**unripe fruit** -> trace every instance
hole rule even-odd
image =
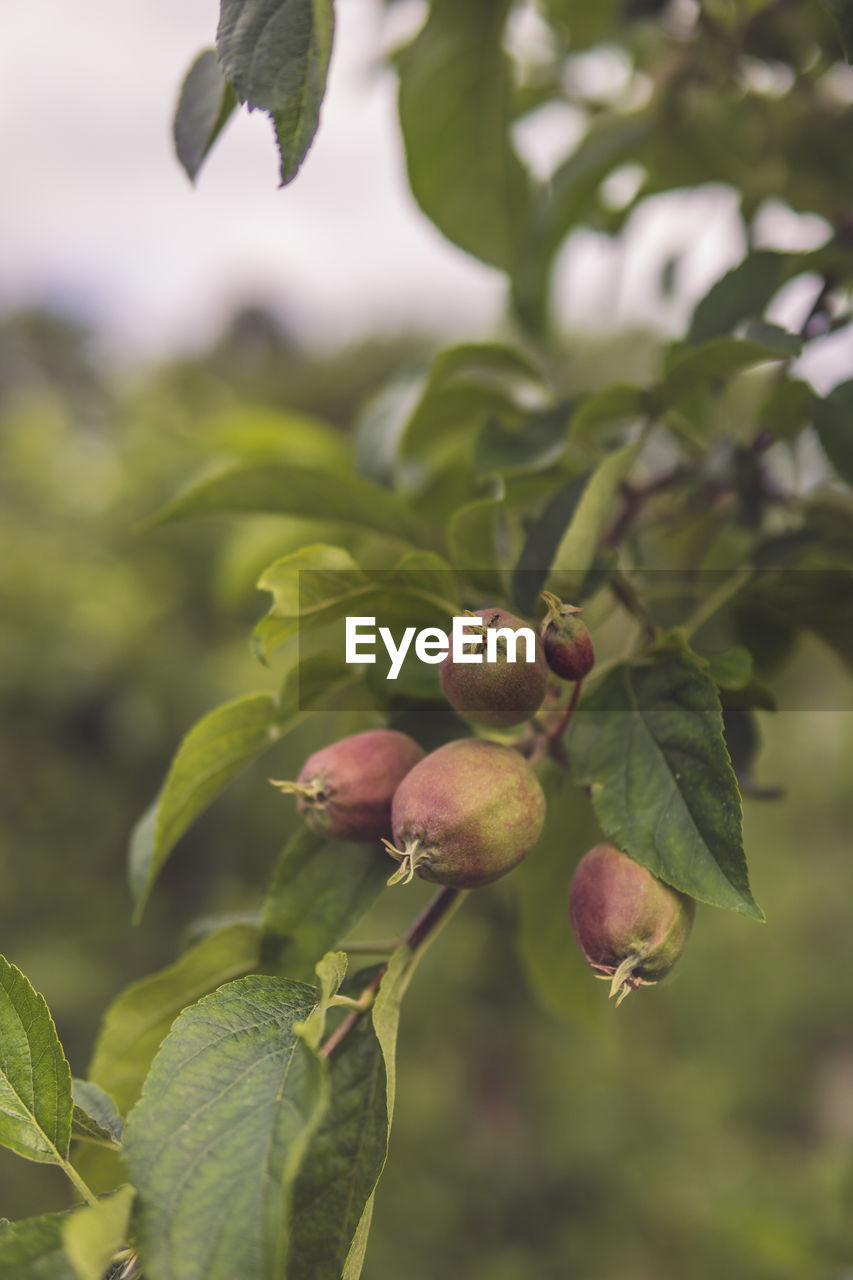
[[[610,843],[596,845],[580,860],[572,880],[569,898],[569,911],[572,929],[583,955],[599,975],[612,977],[610,996],[617,996],[617,1006],[630,991],[644,984],[653,984],[668,973],[682,952],[691,928],[695,907],[693,899],[673,889]]]
[[[363,732],[343,739],[312,754],[305,763],[296,782],[270,781],[282,791],[299,797],[298,807],[308,826],[317,834],[344,841],[371,842],[383,839],[391,830],[391,802],[399,783],[424,756],[424,752],[412,738],[395,730],[381,729]]]
[[[558,597],[549,592],[542,592],[542,597],[548,606],[548,612],[540,628],[540,634],[547,663],[551,670],[561,678],[570,681],[578,681],[584,678],[593,667],[595,660],[594,648],[588,628],[576,615],[582,610],[574,606],[564,604]]]
[[[430,754],[407,775],[394,796],[392,814],[395,845],[385,842],[388,852],[402,864],[388,882],[409,881],[415,874],[428,881],[461,889],[476,888],[494,881],[517,865],[533,847],[542,829],[545,815],[545,797],[539,782],[525,759],[515,749],[483,739],[453,740]]]
[[[523,637],[518,638],[515,661],[507,661],[507,643],[503,637],[496,637],[497,662],[486,662],[487,632],[508,628],[514,632],[528,624],[501,608],[477,610],[471,618],[483,618],[482,637],[465,646],[465,653],[482,654],[483,662],[473,664],[454,663],[450,651],[440,664],[439,673],[442,691],[455,710],[471,723],[493,727],[509,727],[529,719],[539,708],[544,698],[548,680],[548,669],[541,643],[535,636],[535,656],[532,662],[526,662],[526,643]]]

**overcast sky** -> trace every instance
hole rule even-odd
[[[395,80],[374,64],[382,38],[380,6],[372,0],[349,0],[341,5],[328,93],[317,141],[296,181],[284,191],[277,188],[277,155],[268,119],[241,111],[225,132],[193,189],[172,155],[170,127],[177,90],[189,61],[215,36],[217,0],[145,0],[145,4],[116,4],[114,0],[40,0],[6,15],[0,62],[4,103],[0,131],[4,191],[0,251],[0,306],[37,299],[82,310],[109,321],[119,342],[150,350],[210,331],[234,301],[266,297],[314,334],[341,337],[379,322],[392,328],[397,320],[452,321],[477,329],[491,324],[502,308],[503,277],[450,247],[418,211],[407,191],[395,118]]]
[[[0,63],[5,108],[0,118],[3,189],[0,246],[0,308],[42,301],[89,317],[106,328],[115,350],[146,355],[206,341],[236,303],[268,301],[305,336],[336,342],[378,328],[440,326],[446,333],[486,336],[501,319],[505,295],[504,277],[450,246],[417,209],[408,191],[395,111],[394,73],[377,65],[377,55],[419,19],[419,0],[393,5],[395,28],[389,31],[380,0],[348,0],[340,5],[328,90],[317,140],[295,182],[278,190],[275,146],[267,118],[240,111],[209,158],[193,189],[172,153],[170,128],[177,91],[191,58],[214,38],[218,0],[150,0],[132,6],[109,0],[41,0],[6,13]],[[567,324],[649,321],[678,332],[694,300],[743,250],[733,193],[721,189],[664,198],[639,211],[622,250],[590,232],[577,235],[560,257],[555,278],[558,313]],[[540,172],[568,151],[574,138],[571,120],[554,112],[526,130],[521,143]],[[817,243],[822,227],[772,209],[767,215],[767,243],[782,248]],[[679,300],[655,302],[662,261],[681,252]],[[804,290],[781,304],[777,319],[794,323],[809,297]],[[827,356],[818,355],[815,381],[825,383]]]

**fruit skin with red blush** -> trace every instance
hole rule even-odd
[[[520,863],[536,843],[544,823],[546,803],[541,786],[529,764],[515,749],[497,743],[473,738],[452,741],[432,752],[406,776],[395,794],[392,810],[394,843],[386,842],[387,850],[401,865],[388,883],[408,882],[414,874],[430,882],[460,889],[477,888],[498,879]]]
[[[529,626],[516,616],[500,608],[479,609],[470,617],[483,619],[481,637],[465,646],[465,652],[482,655],[483,661],[479,663],[454,663],[451,650],[440,664],[439,675],[442,691],[453,708],[470,723],[496,728],[510,727],[526,721],[538,711],[543,701],[548,683],[549,671],[541,641],[535,634],[535,659],[529,663],[525,660],[526,644],[523,638],[518,640],[515,662],[508,662],[506,642],[500,636],[497,640],[497,662],[486,662],[486,633],[490,630],[510,629],[514,631]]]
[[[387,836],[392,830],[391,807],[394,794],[404,778],[424,757],[423,749],[408,735],[389,729],[377,729],[352,735],[315,752],[305,762],[295,782],[270,781],[283,792],[298,796],[298,808],[310,829],[319,835],[348,842],[375,842]]]
[[[573,933],[586,960],[600,975],[612,978],[611,995],[617,997],[617,1005],[633,989],[645,984],[653,984],[669,972],[681,954],[690,932],[695,909],[694,901],[657,878],[610,842],[595,845],[580,861],[573,876],[569,897],[569,913]]]
[[[577,607],[565,604],[551,592],[543,592],[542,597],[548,606],[548,612],[541,625],[540,634],[547,663],[550,669],[562,679],[574,682],[581,680],[591,671],[595,662],[594,647],[590,633],[585,623],[576,616],[580,611]]]

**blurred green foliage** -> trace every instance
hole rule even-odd
[[[440,1269],[466,1280],[581,1277],[602,1280],[710,1279],[723,1271],[737,1280],[839,1280],[851,1262],[850,1212],[853,1189],[853,946],[849,902],[853,719],[848,709],[759,712],[764,747],[753,768],[759,784],[785,783],[787,795],[776,805],[747,801],[746,835],[753,885],[769,919],[766,928],[711,908],[700,910],[690,947],[672,979],[632,997],[616,1016],[589,974],[588,1016],[568,1025],[536,1003],[511,945],[519,926],[513,878],[472,897],[421,965],[404,1009],[389,1174],[380,1185],[366,1280],[431,1280]],[[118,379],[105,377],[85,334],[54,317],[12,316],[0,329],[0,601],[2,950],[47,998],[74,1070],[84,1074],[101,1011],[123,985],[173,959],[181,933],[199,916],[256,909],[279,847],[298,824],[264,778],[293,775],[310,749],[364,723],[363,713],[317,713],[258,768],[241,777],[185,837],[162,875],[142,926],[131,929],[125,853],[129,829],[154,793],[182,734],[207,708],[247,688],[273,689],[277,679],[250,655],[245,635],[267,604],[252,586],[262,565],[306,541],[304,522],[253,517],[146,529],[143,520],[192,470],[229,458],[237,420],[263,456],[276,413],[319,414],[344,429],[367,393],[425,347],[415,339],[323,360],[297,350],[266,316],[244,317],[209,354]],[[794,704],[843,707],[847,691],[840,662],[814,639],[795,651],[783,671]],[[26,1164],[1,1151],[0,1212],[14,1218],[62,1206],[68,1196],[59,1172]],[[372,936],[401,933],[429,889],[416,884],[406,896],[387,895],[369,921]],[[589,829],[566,822],[566,878],[589,842]],[[589,349],[584,390],[600,355]]]
[[[243,427],[261,452],[285,401],[292,413],[312,409],[341,424],[361,398],[422,345],[416,340],[371,344],[336,361],[306,357],[263,311],[241,313],[213,349],[199,360],[179,359],[119,381],[108,377],[91,334],[61,318],[37,312],[13,315],[0,324],[0,857],[2,950],[47,998],[74,1071],[83,1076],[104,1007],[129,980],[150,973],[174,957],[188,922],[207,915],[256,907],[278,849],[297,823],[261,775],[239,779],[214,813],[198,823],[165,873],[143,930],[131,928],[125,850],[132,825],[157,792],[172,755],[188,727],[213,705],[245,689],[273,690],[279,681],[252,656],[245,637],[266,604],[253,585],[262,566],[305,541],[306,521],[253,518],[238,526],[221,521],[158,532],[143,523],[192,470],[229,459]],[[53,1171],[22,1166],[0,1150],[0,1214],[14,1218],[66,1203],[66,1190]],[[270,771],[287,777],[324,738],[321,721],[298,730],[270,759]]]

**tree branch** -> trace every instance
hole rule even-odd
[[[417,951],[442,921],[460,896],[460,890],[444,887],[434,897],[413,923],[406,936],[405,942],[413,952]],[[384,963],[358,997],[359,1004],[364,1003],[364,1008],[350,1012],[332,1033],[320,1049],[320,1056],[328,1060],[371,1005],[371,997],[378,989],[389,965]]]

